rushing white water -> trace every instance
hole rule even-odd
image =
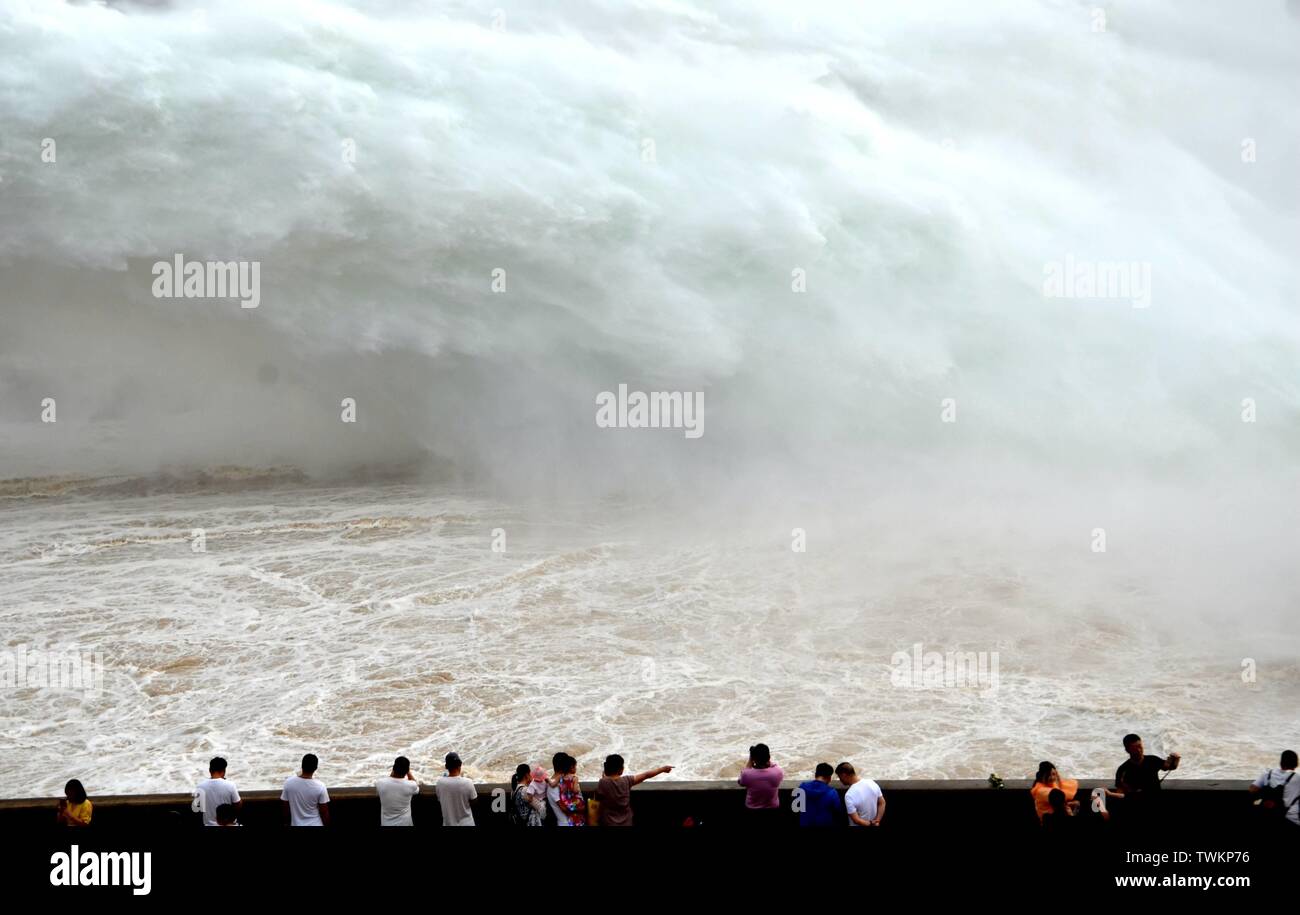
[[[1294,2],[1141,4],[1048,3],[386,4],[275,3],[66,5],[0,0],[0,479],[0,609],[5,646],[69,643],[105,653],[105,696],[9,689],[0,694],[0,795],[53,791],[75,769],[94,790],[184,788],[214,751],[230,756],[246,785],[272,785],[307,748],[320,753],[327,782],[362,781],[402,750],[422,767],[453,746],[484,776],[568,747],[589,767],[606,751],[702,778],[731,773],[746,746],[762,737],[787,764],[851,757],[879,776],[1021,774],[1046,757],[1081,775],[1110,771],[1123,732],[1184,753],[1187,775],[1243,775],[1294,743],[1297,723],[1296,525],[1300,518],[1300,330],[1296,302],[1299,21]],[[618,386],[705,392],[705,434],[596,428],[594,397]],[[259,261],[261,302],[153,298],[151,266],[175,256]],[[913,646],[999,653],[997,693],[892,687],[890,656]],[[1139,264],[1150,276],[1149,299],[1044,296],[1044,271],[1066,262]],[[357,399],[358,423],[338,421],[343,397]],[[191,529],[207,531],[208,552],[190,551]],[[57,423],[41,422],[43,398],[57,401]],[[791,551],[792,529],[807,531],[807,552]]]
[[[1247,625],[1226,633],[1188,618],[1163,628],[1150,612],[1172,596],[1152,591],[1146,578],[1097,573],[1093,555],[1050,545],[1019,544],[1014,560],[997,540],[962,531],[923,544],[879,530],[816,535],[805,554],[792,554],[778,527],[722,530],[702,518],[664,518],[651,507],[617,503],[524,510],[470,493],[431,495],[425,484],[313,489],[286,484],[199,495],[180,487],[153,495],[104,493],[10,503],[0,550],[7,599],[0,622],[8,637],[38,634],[50,645],[90,646],[106,655],[103,695],[30,689],[5,694],[3,790],[12,795],[56,791],[69,770],[93,770],[97,791],[184,789],[214,753],[228,756],[243,785],[271,787],[309,750],[319,754],[329,783],[365,784],[400,752],[429,775],[448,748],[460,751],[474,775],[504,779],[516,763],[567,748],[593,773],[606,752],[623,752],[635,767],[673,762],[687,778],[733,775],[747,744],[763,737],[794,770],[846,757],[885,777],[981,777],[992,771],[1022,775],[1043,756],[1078,774],[1101,775],[1118,761],[1117,738],[1135,726],[1155,748],[1181,750],[1193,775],[1242,775],[1294,730],[1298,674],[1292,639]],[[919,642],[928,650],[998,651],[997,689],[896,687],[890,656]],[[1243,685],[1238,661],[1248,652],[1258,660],[1260,682]],[[504,554],[489,548],[496,527],[507,531]],[[206,553],[190,549],[195,528],[206,531]],[[888,518],[895,508],[882,499],[874,515]]]

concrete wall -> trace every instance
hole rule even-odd
[[[968,823],[973,835],[981,832],[1031,836],[1038,827],[1025,781],[1007,781],[1003,789],[993,789],[981,781],[910,781],[881,781],[887,801],[885,825],[890,833],[922,838],[925,833]],[[1188,837],[1250,835],[1255,826],[1246,781],[1178,780],[1167,780],[1161,795],[1161,832]],[[676,827],[689,815],[708,828],[742,826],[744,791],[732,782],[673,782],[656,779],[632,789],[637,826]],[[94,826],[106,829],[197,827],[198,815],[191,812],[189,795],[91,796],[95,808]],[[377,827],[380,807],[373,788],[330,788],[333,825],[345,828]],[[16,834],[28,829],[50,827],[54,817],[55,799],[0,800],[0,831]],[[248,828],[269,828],[283,823],[278,791],[246,791],[241,821]],[[483,827],[506,827],[506,814],[492,810],[493,791],[504,797],[507,785],[481,783],[474,816]],[[412,808],[416,826],[438,826],[442,820],[432,785],[424,785]],[[797,826],[797,818],[790,811],[790,794],[799,781],[787,780],[781,791],[785,825]],[[1102,781],[1081,781],[1080,799],[1086,799],[1088,791]],[[1098,826],[1114,829],[1120,824],[1118,819]],[[594,782],[583,782],[584,790],[590,797]]]

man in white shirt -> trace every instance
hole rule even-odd
[[[847,814],[851,823],[858,826],[880,826],[885,808],[885,800],[880,788],[874,780],[859,778],[851,764],[842,761],[836,769],[836,774],[847,789],[844,800]]]
[[[195,809],[201,812],[204,826],[220,826],[216,813],[218,807],[224,805],[232,805],[237,812],[242,806],[242,801],[234,783],[226,780],[227,761],[219,756],[210,761],[209,769],[210,777],[198,784],[193,794],[196,804]]]
[[[472,780],[461,774],[462,762],[457,753],[448,753],[445,759],[447,774],[437,780],[435,790],[441,809],[444,826],[474,826],[475,822],[473,817],[471,803],[477,796],[476,788]]]
[[[400,755],[395,761],[390,775],[377,781],[376,788],[380,800],[381,812],[380,826],[413,826],[411,808],[413,797],[420,792],[419,782],[411,775],[409,759]]]
[[[1281,754],[1280,768],[1266,770],[1248,789],[1253,794],[1264,792],[1264,804],[1283,807],[1284,811],[1282,818],[1288,824],[1295,827],[1300,827],[1300,778],[1295,777],[1298,758],[1294,750],[1286,750]]]
[[[328,793],[323,783],[313,777],[319,763],[315,754],[306,754],[302,760],[302,772],[286,780],[280,797],[285,818],[293,826],[327,826],[330,822]]]

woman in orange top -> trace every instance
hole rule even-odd
[[[65,786],[66,799],[59,799],[56,816],[59,824],[71,827],[82,827],[89,826],[91,821],[93,805],[88,799],[86,792],[79,780],[73,778]]]
[[[1072,812],[1078,808],[1078,802],[1074,799],[1078,786],[1077,780],[1061,778],[1055,766],[1049,761],[1042,761],[1039,766],[1035,781],[1030,790],[1040,823],[1044,815],[1052,810],[1049,799],[1052,789],[1059,789],[1064,793],[1066,801]]]

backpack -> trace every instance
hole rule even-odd
[[[1264,787],[1259,792],[1260,796],[1259,807],[1261,811],[1272,817],[1280,818],[1285,816],[1291,805],[1285,804],[1284,799],[1285,789],[1296,773],[1292,771],[1280,785]],[[1270,770],[1269,777],[1270,782],[1272,770]]]

